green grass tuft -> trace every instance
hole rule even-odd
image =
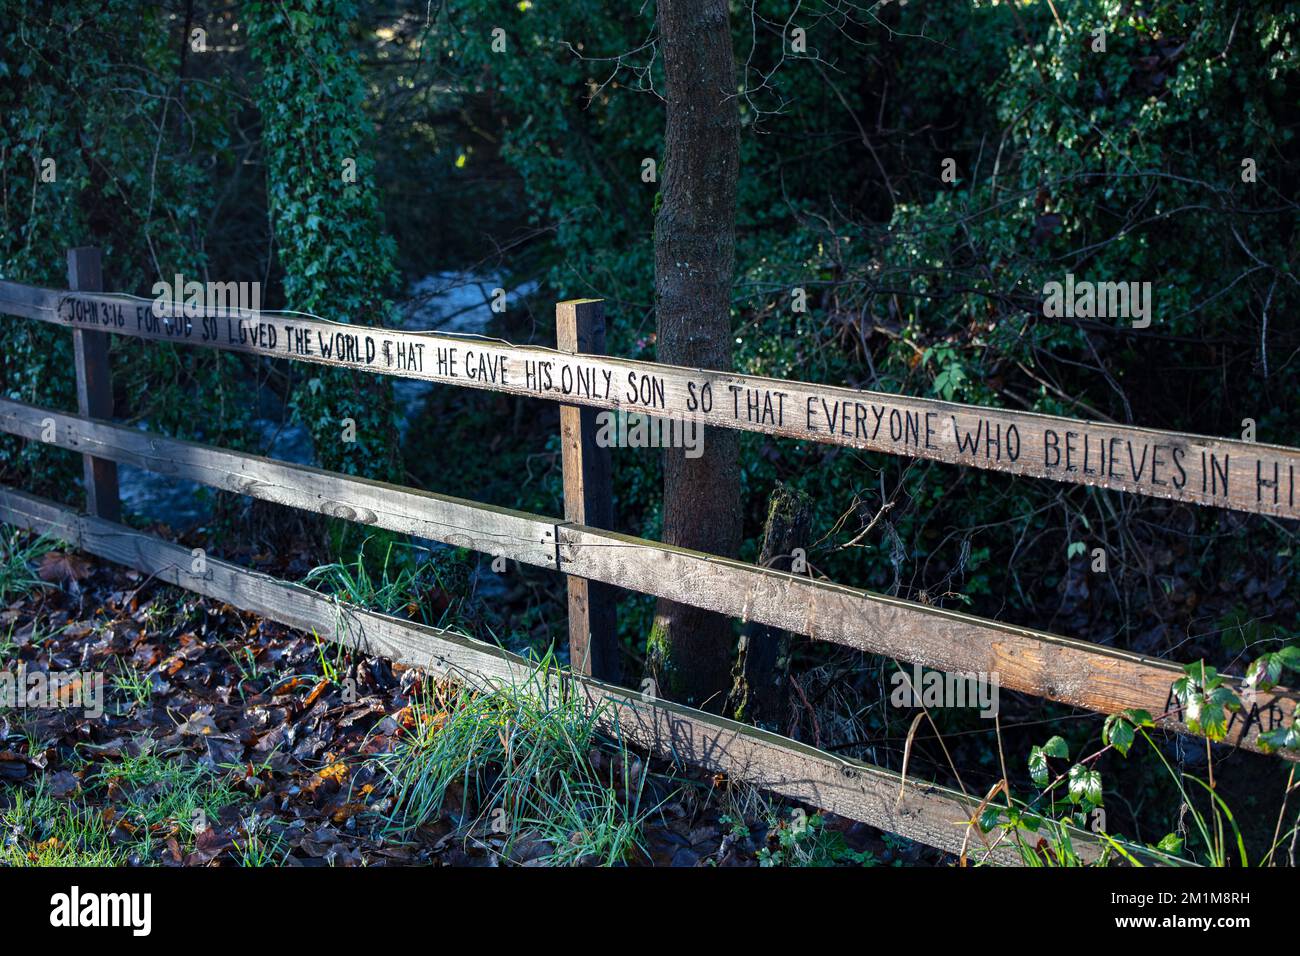
[[[41,536],[26,540],[27,536],[15,528],[7,533],[0,532],[0,604],[7,604],[20,597],[24,597],[37,589],[51,586],[35,573],[35,564],[45,555],[56,548],[58,544],[53,538]]]
[[[643,807],[647,769],[619,737],[602,727],[602,711],[588,712],[579,695],[561,693],[562,674],[549,654],[536,670],[517,684],[500,683],[484,691],[445,685],[413,702],[414,729],[390,752],[374,759],[391,786],[394,802],[385,822],[391,831],[409,832],[438,818],[453,796],[461,802],[460,824],[467,834],[482,832],[505,835],[507,856],[518,840],[534,845],[533,859],[553,865],[618,865],[645,851],[641,841],[644,822],[655,809]]]
[[[127,855],[126,849],[111,844],[111,827],[96,808],[79,806],[51,797],[42,781],[32,793],[15,788],[12,792],[12,803],[0,811],[0,865],[16,867],[102,867],[124,865]]]

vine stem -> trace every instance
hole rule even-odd
[[[1292,764],[1275,828],[1274,839],[1267,855],[1261,865],[1274,866],[1273,856],[1280,840],[1281,827],[1283,822],[1289,797],[1295,781],[1296,765]]]

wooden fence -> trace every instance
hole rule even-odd
[[[232,492],[560,571],[569,577],[571,676],[564,679],[634,740],[657,753],[713,770],[943,849],[997,862],[1018,862],[1008,834],[971,825],[982,799],[808,747],[788,739],[618,687],[613,618],[616,588],[625,588],[946,672],[996,674],[1001,686],[1105,714],[1141,707],[1173,731],[1189,733],[1170,687],[1183,670],[1175,663],[612,532],[608,452],[595,444],[594,409],[622,409],[668,419],[756,431],[1278,516],[1297,518],[1297,449],[605,357],[600,302],[582,299],[556,307],[560,351],[436,333],[413,333],[232,309],[156,310],[152,301],[100,292],[98,250],[70,250],[68,292],[0,281],[0,312],[67,326],[74,334],[79,407],[76,415],[0,399],[0,430],[83,454],[88,505],[84,515],[16,489],[0,488],[0,521],[57,536],[90,553],[364,651],[479,683],[519,674],[531,664],[490,644],[338,603],[304,587],[211,559],[204,574],[191,574],[189,551],[120,524],[115,464],[123,463]],[[327,364],[560,401],[566,516],[546,517],[160,436],[113,424],[107,333]],[[1298,695],[1276,688],[1231,719],[1229,743],[1259,750],[1259,734],[1292,722]],[[1074,834],[1086,857],[1100,851],[1093,834]]]

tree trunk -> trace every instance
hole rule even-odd
[[[655,224],[657,358],[662,363],[726,370],[732,369],[730,299],[734,261],[734,228],[739,155],[739,119],[732,48],[726,0],[658,0],[659,44],[665,67],[667,113],[661,206]],[[737,432],[708,428],[701,458],[686,459],[683,449],[667,449],[664,458],[664,538],[668,543],[733,556],[739,548],[741,527]],[[728,689],[733,633],[730,619],[683,605],[660,600],[647,649],[648,672],[661,695],[720,712]]]
[[[788,688],[790,635],[787,631],[751,622],[746,627],[741,638],[730,705],[735,718],[783,734],[788,732],[789,698]],[[770,500],[760,560],[761,566],[784,571],[792,570],[794,549],[807,547],[811,517],[811,500],[807,494],[778,483]]]

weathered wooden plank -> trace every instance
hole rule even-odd
[[[612,468],[610,450],[597,444],[597,410],[562,403],[560,417],[565,520],[599,528],[613,528]],[[617,634],[617,593],[611,585],[571,575],[567,577],[570,663],[577,672],[616,684],[621,677],[621,663]],[[603,355],[605,350],[605,323],[602,301],[586,299],[561,302],[556,305],[557,346],[562,352]]]
[[[0,429],[41,442],[52,424],[54,445],[208,486],[338,518],[410,534],[543,567],[556,568],[555,522],[551,519],[359,477],[345,476],[310,467],[153,435],[129,428],[0,399]]]
[[[948,672],[996,677],[1001,688],[1024,692],[1106,714],[1139,707],[1157,716],[1171,710],[1180,717],[1170,684],[1183,673],[1179,665],[1125,651],[923,605],[775,570],[645,541],[611,532],[565,525],[559,528],[560,569],[784,630]],[[1251,713],[1233,716],[1229,741],[1258,751],[1258,734],[1294,721],[1297,695],[1289,690],[1257,694]],[[1166,719],[1162,724],[1186,734],[1187,728],[1178,719]],[[1286,759],[1298,760],[1300,755],[1285,752]]]
[[[0,281],[0,311],[15,316],[46,321],[57,321],[50,311],[56,308],[60,293],[41,287],[27,285],[10,281]]]
[[[162,437],[0,399],[0,429],[39,441],[53,424],[54,444],[77,452],[89,448],[98,456],[258,498],[448,542],[715,611],[811,637],[955,673],[997,674],[1000,686],[1107,713],[1138,706],[1158,716],[1171,708],[1170,684],[1181,672],[1176,664],[1094,644],[1009,625],[597,529],[558,523],[551,519]],[[1258,733],[1294,720],[1296,693],[1282,689],[1257,695],[1252,712],[1232,720],[1232,743],[1258,750]],[[1173,730],[1188,732],[1181,721],[1164,721]]]
[[[294,317],[228,310],[183,318],[156,318],[150,301],[121,296],[75,294],[0,282],[0,311],[51,322],[161,340],[334,365],[601,408],[621,408],[671,419],[772,434],[1256,513],[1300,519],[1300,450],[1289,447],[1088,421],[859,390],[611,358],[569,355],[556,351],[432,333],[414,333]]]
[[[113,393],[108,355],[109,341],[107,333],[74,327],[72,331],[78,408],[82,416],[107,420],[113,418]],[[88,512],[110,520],[120,520],[120,505],[116,463],[84,454],[83,459],[84,483]],[[77,291],[98,292],[103,291],[101,251],[94,247],[79,247],[67,250],[69,288]]]
[[[983,838],[968,824],[979,802],[947,788],[913,780],[861,762],[838,757],[779,736],[579,676],[565,683],[583,695],[591,707],[603,707],[608,728],[661,756],[729,776],[954,853],[968,852],[971,860],[1014,865],[1021,861],[1006,839],[998,843],[999,828]],[[497,681],[520,681],[534,669],[529,662],[502,649],[447,630],[420,625],[335,602],[307,588],[210,558],[203,574],[192,574],[189,550],[103,519],[78,515],[44,499],[0,486],[0,521],[26,529],[51,534],[88,553],[135,568],[158,579],[357,649],[481,686]],[[1099,848],[1091,834],[1077,833],[1074,839],[1084,858],[1095,858]],[[1149,856],[1152,862],[1171,862],[1163,857]]]

